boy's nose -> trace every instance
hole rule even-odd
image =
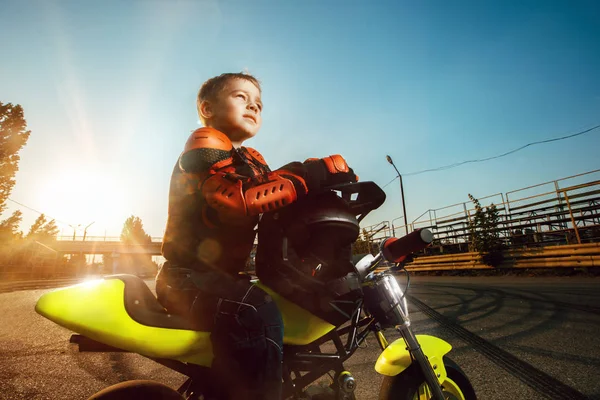
[[[254,102],[250,102],[248,105],[248,109],[249,108],[255,112],[258,112],[258,107]]]

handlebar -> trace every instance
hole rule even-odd
[[[426,248],[433,240],[433,233],[428,229],[418,229],[403,237],[399,238],[388,238],[382,243],[381,252],[384,259],[390,262],[398,263],[403,261],[410,254]]]
[[[379,253],[375,256],[368,254],[355,265],[355,267],[361,279],[363,279],[371,272],[376,269],[380,261],[383,259],[390,262],[398,263],[403,261],[410,254],[425,248],[433,241],[433,233],[427,229],[419,229],[401,238],[388,238],[382,244]]]

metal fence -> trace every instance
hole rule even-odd
[[[105,236],[73,235],[60,235],[56,237],[56,240],[65,241],[92,241],[113,242],[120,242],[121,240],[120,236]],[[151,242],[161,242],[163,238],[161,237],[151,237]]]
[[[534,185],[503,193],[497,193],[479,198],[482,208],[493,204],[498,208],[500,218],[498,229],[501,239],[507,248],[521,248],[588,243],[600,241],[600,169]],[[370,240],[376,242],[384,237],[404,235],[407,227],[409,232],[421,228],[427,228],[432,230],[436,239],[433,246],[426,251],[430,253],[459,253],[469,251],[469,221],[475,212],[474,204],[467,201],[435,209],[427,210],[409,224],[403,224],[403,217],[364,227],[363,231]]]

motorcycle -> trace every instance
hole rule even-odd
[[[447,356],[453,346],[442,339],[428,335],[415,335],[412,330],[406,295],[409,279],[403,291],[394,274],[403,268],[403,262],[407,256],[428,246],[434,238],[430,230],[421,229],[400,238],[389,238],[382,241],[375,255],[367,254],[357,258],[353,266],[361,287],[362,297],[352,305],[353,309],[346,324],[334,324],[293,302],[256,278],[253,282],[271,296],[279,307],[284,323],[283,399],[322,399],[353,400],[357,381],[343,365],[361,346],[369,334],[374,335],[382,351],[373,367],[384,377],[378,399],[400,400],[425,399],[476,400],[473,387],[460,367]],[[214,392],[211,364],[213,357],[209,332],[195,331],[185,318],[166,312],[143,280],[136,276],[123,274],[110,276],[51,291],[41,296],[35,307],[37,313],[74,332],[69,341],[78,344],[79,351],[134,352],[189,377],[177,390],[156,382],[139,380],[124,382],[105,389],[91,398],[104,399],[144,398],[149,399],[206,399]],[[383,192],[374,182],[362,182],[333,188],[357,216],[356,225],[370,211],[380,206],[386,198]],[[319,390],[313,383],[327,375],[334,371],[330,386]],[[402,337],[389,344],[383,332],[390,328],[396,329]],[[332,345],[336,352],[324,353],[320,347],[326,344]]]

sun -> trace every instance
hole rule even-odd
[[[65,234],[72,234],[75,228],[77,235],[82,235],[84,227],[92,224],[87,232],[88,235],[103,235],[107,230],[110,235],[118,235],[123,223],[127,217],[127,212],[130,208],[128,197],[118,178],[101,172],[77,169],[73,170],[60,171],[45,177],[37,192],[37,203],[42,211],[50,217],[55,218],[58,226],[63,229]]]

